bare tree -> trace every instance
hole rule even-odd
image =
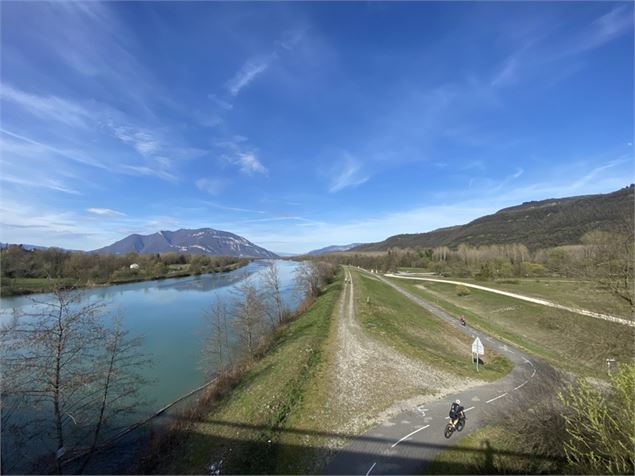
[[[272,323],[274,327],[281,324],[287,311],[284,305],[281,292],[281,281],[280,281],[278,265],[274,262],[269,262],[263,276],[263,287],[273,302],[270,314],[272,314]]]
[[[98,365],[98,380],[96,381],[99,392],[93,412],[96,416],[93,423],[89,426],[92,440],[78,473],[83,473],[103,438],[105,427],[119,418],[128,415],[134,411],[141,401],[139,394],[142,386],[148,382],[137,371],[151,362],[138,350],[142,343],[142,337],[128,338],[129,332],[123,329],[121,316],[114,320],[112,329],[106,334],[103,349],[103,357]]]
[[[311,261],[305,261],[300,263],[295,272],[295,279],[298,286],[300,288],[308,295],[312,297],[316,297],[319,295],[320,287],[320,278],[317,264]]]
[[[582,268],[586,277],[597,281],[617,297],[625,301],[633,308],[634,304],[633,297],[634,288],[633,269],[634,244],[632,231],[624,233],[612,233],[600,231],[593,231],[584,235],[582,239],[585,246],[586,258]]]
[[[139,345],[139,340],[128,340],[118,321],[113,328],[106,327],[103,322],[106,307],[100,302],[81,303],[79,293],[54,290],[50,301],[34,301],[34,312],[15,314],[13,321],[1,328],[3,384],[2,389],[3,411],[6,403],[20,418],[16,425],[21,426],[26,434],[40,436],[44,445],[55,444],[53,450],[55,471],[60,474],[66,457],[79,452],[90,457],[97,447],[106,423],[116,416],[131,411],[135,404],[136,393],[143,380],[134,372],[145,363],[133,350]],[[91,442],[89,448],[82,446],[88,438]],[[3,424],[8,423],[3,412]]]
[[[238,337],[242,342],[247,353],[249,360],[253,360],[258,347],[259,338],[263,336],[263,323],[266,311],[265,305],[255,286],[251,281],[247,280],[242,283],[238,288],[239,296],[235,303],[235,315],[234,324]]]
[[[204,313],[205,327],[205,332],[202,358],[201,363],[204,371],[210,378],[214,372],[218,371],[222,372],[231,362],[228,325],[229,315],[226,304],[217,297],[211,304],[209,309]]]

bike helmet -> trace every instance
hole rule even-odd
[[[458,405],[460,405],[460,403],[461,403],[459,399],[458,399],[454,402]]]

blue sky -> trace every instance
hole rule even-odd
[[[132,233],[150,233],[163,229],[210,227],[233,232],[276,252],[302,252],[328,245],[381,240],[393,234],[420,232],[462,223],[523,201],[613,191],[633,182],[633,4],[604,2],[470,3],[166,3],[2,3],[0,168],[2,241],[94,250]]]

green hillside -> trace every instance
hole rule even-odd
[[[608,194],[589,195],[528,202],[521,205],[503,209],[494,214],[479,218],[467,224],[439,229],[424,233],[395,235],[381,242],[368,244],[357,247],[350,251],[385,251],[391,248],[431,248],[442,246],[457,247],[461,243],[476,246],[484,245],[522,243],[532,250],[542,248],[580,243],[580,239],[586,232],[598,229],[608,231],[619,230],[633,225],[634,207],[634,186],[632,185]]]

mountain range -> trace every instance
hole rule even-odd
[[[310,255],[320,255],[330,253],[346,251],[359,246],[363,243],[352,243],[354,244],[342,245],[334,245],[315,250],[311,251],[306,254]]]
[[[217,230],[210,228],[201,228],[199,229],[180,229],[176,231],[161,231],[148,235],[133,234],[108,246],[95,250],[98,253],[124,254],[129,252],[144,253],[153,253],[176,252],[191,254],[264,258],[278,258],[275,253],[258,246],[244,238],[229,232]]]
[[[355,247],[350,251],[385,251],[391,248],[431,248],[441,246],[456,247],[460,244],[468,244],[474,246],[500,244],[523,243],[531,250],[562,245],[579,244],[582,236],[588,231],[597,230],[612,231],[633,228],[634,206],[635,201],[634,186],[632,185],[608,194],[588,195],[528,202],[500,210],[496,213],[479,218],[467,224],[443,228],[424,233],[394,235],[381,242],[366,244]]]
[[[41,250],[49,248],[47,246],[43,246],[28,244],[15,244],[20,246],[24,249],[29,251],[36,250]],[[0,248],[6,248],[11,245],[15,245],[12,243],[4,243],[0,242]]]

